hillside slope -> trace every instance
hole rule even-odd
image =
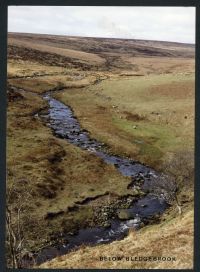
[[[90,137],[104,144],[106,150],[111,154],[138,161],[158,171],[172,175],[179,185],[178,200],[182,208],[182,215],[178,214],[175,203],[171,203],[171,207],[156,225],[150,225],[137,232],[131,232],[129,236],[123,240],[90,248],[83,246],[78,250],[44,264],[40,267],[63,268],[191,268],[193,257],[193,193],[194,159],[194,96],[194,82],[195,76],[194,45],[156,41],[61,36],[36,34],[8,33],[8,84],[7,169],[8,173],[7,188],[11,193],[7,201],[12,212],[13,226],[17,229],[18,205],[22,205],[21,222],[24,237],[22,254],[33,253],[49,246],[62,244],[66,235],[76,235],[77,231],[88,227],[109,225],[109,219],[101,214],[96,216],[93,209],[96,204],[102,210],[109,204],[125,198],[128,194],[135,193],[134,198],[140,197],[140,193],[128,188],[132,178],[122,176],[115,166],[107,163],[93,154],[76,146],[65,139],[57,137],[48,124],[39,117],[48,113],[48,103],[41,95],[49,91],[53,97],[71,108],[82,128],[89,133]],[[142,256],[147,255],[168,255],[177,257],[175,262],[99,262],[100,255],[117,256],[123,254],[127,256]]]
[[[193,229],[193,213],[191,209],[188,210],[184,211],[184,215],[180,216],[180,215],[176,218],[155,226],[151,226],[138,232],[134,231],[131,231],[128,237],[121,241],[117,241],[107,245],[101,245],[94,247],[83,247],[76,252],[72,252],[67,255],[62,256],[45,263],[40,266],[40,268],[59,269],[69,268],[78,269],[88,268],[115,269],[176,269],[193,269],[193,240],[192,238],[194,234]],[[148,257],[163,257],[162,261],[144,261]],[[121,260],[116,261],[116,257],[122,257]],[[142,261],[138,259],[142,257]],[[134,259],[136,256],[137,260]]]

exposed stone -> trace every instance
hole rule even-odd
[[[111,224],[110,222],[105,222],[103,225],[103,227],[108,228],[112,225]]]
[[[134,216],[130,214],[130,212],[126,209],[121,209],[117,211],[118,218],[122,220],[126,220],[134,218]]]

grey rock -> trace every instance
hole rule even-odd
[[[145,204],[142,204],[141,207],[147,207],[149,205]]]
[[[133,218],[133,214],[132,216],[129,211],[126,209],[121,209],[119,210],[118,210],[117,214],[119,219],[124,220],[132,219]]]
[[[107,222],[106,221],[103,225],[103,227],[108,228],[111,226],[111,223]]]

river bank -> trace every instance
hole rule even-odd
[[[154,222],[159,220],[159,215],[167,209],[169,199],[165,197],[171,196],[170,202],[173,202],[176,189],[176,185],[166,176],[162,176],[151,168],[134,161],[107,154],[103,149],[103,145],[95,140],[89,138],[89,133],[80,127],[78,121],[69,107],[56,100],[50,96],[50,93],[43,95],[43,99],[48,100],[49,108],[45,114],[40,111],[40,116],[45,123],[51,128],[56,136],[65,139],[71,143],[92,153],[99,157],[109,164],[113,164],[123,176],[131,177],[131,183],[126,187],[130,191],[129,195],[120,200],[116,200],[113,204],[110,200],[109,206],[100,207],[99,211],[96,210],[96,221],[94,215],[92,224],[97,223],[92,227],[83,229],[79,228],[70,236],[63,233],[63,243],[54,247],[45,248],[39,253],[33,255],[34,261],[38,264],[45,261],[68,252],[74,248],[84,244],[95,245],[102,243],[106,243],[123,238],[128,234],[128,229],[133,228],[137,229],[153,221]],[[51,218],[57,215],[49,212],[48,217]],[[28,261],[25,260],[24,266],[27,266]],[[74,211],[78,208],[74,206]],[[83,203],[91,202],[88,200]]]
[[[85,238],[90,237],[86,244],[96,245],[101,238],[103,243],[125,237],[123,236],[128,234],[127,230],[134,227],[137,229],[138,225],[134,221],[137,213],[132,214],[132,218],[126,218],[127,214],[127,209],[132,208],[131,204],[137,205],[137,200],[144,198],[144,204],[142,201],[139,212],[147,210],[147,216],[149,207],[151,212],[151,204],[156,205],[156,212],[163,212],[162,206],[163,196],[158,202],[158,191],[154,196],[154,200],[146,204],[145,199],[147,193],[140,189],[146,186],[146,191],[150,188],[155,189],[152,185],[152,181],[157,172],[148,166],[141,164],[137,161],[133,161],[128,158],[123,158],[116,155],[104,153],[108,151],[107,146],[93,139],[90,139],[89,132],[81,127],[71,108],[65,105],[59,101],[46,95],[45,100],[45,110],[40,109],[39,114],[53,131],[54,135],[60,138],[62,142],[66,141],[90,153],[93,159],[97,155],[100,160],[101,167],[106,163],[114,167],[121,174],[129,178],[127,185],[121,190],[121,194],[113,197],[108,191],[103,194],[102,198],[109,195],[109,206],[112,207],[110,199],[114,198],[117,208],[111,208],[111,213],[106,210],[108,205],[100,204],[98,215],[94,221],[94,212],[89,208],[81,204],[93,202],[93,197],[89,198],[85,197],[82,201],[78,201],[67,209],[58,209],[54,211],[50,208],[45,217],[49,224],[53,224],[64,214],[71,213],[72,217],[76,213],[80,215],[84,213],[84,218],[90,219],[82,225],[83,229],[77,228],[76,225],[79,222],[85,222],[82,219],[74,222],[72,227],[67,227],[68,231],[61,231],[57,232],[55,227],[48,243],[43,242],[41,255],[33,252],[30,258],[28,256],[28,265],[32,264],[32,256],[38,264],[61,254],[65,254],[68,250],[67,245],[71,239],[71,244],[75,246],[80,246],[83,241],[85,244]],[[59,152],[47,159],[54,164],[62,161],[62,157],[65,157],[65,152]],[[118,217],[116,211],[119,209],[126,209],[125,216],[122,223],[118,222],[109,222]],[[144,220],[141,220],[142,226],[154,222],[159,222],[159,217],[146,219],[144,215]],[[100,235],[94,241],[91,238],[91,233]],[[110,235],[113,230],[119,233],[116,235]],[[36,112],[35,120],[40,121]],[[101,200],[101,196],[97,197],[98,201]],[[48,110],[46,102],[50,105]],[[47,244],[52,246],[45,248]],[[67,233],[71,233],[69,238]],[[54,198],[54,196],[49,195],[49,196]],[[70,129],[69,124],[72,125]],[[25,89],[22,93],[26,92]]]

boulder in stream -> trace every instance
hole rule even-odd
[[[119,219],[124,220],[132,219],[135,217],[129,213],[131,212],[126,209],[119,209],[117,212],[117,214]]]

